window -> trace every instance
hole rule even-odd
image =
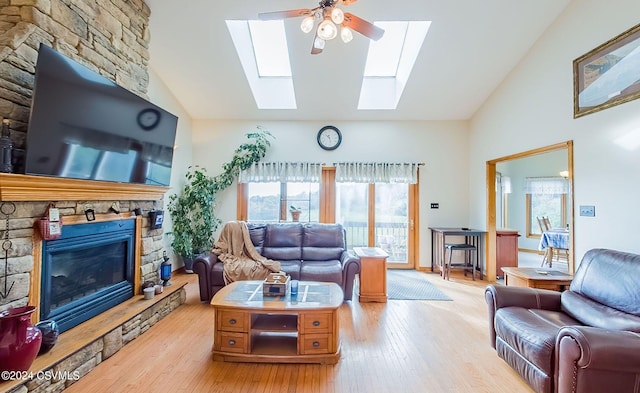
[[[247,221],[272,222],[287,221],[291,221],[290,208],[292,206],[302,210],[299,221],[308,222],[319,222],[319,191],[320,187],[319,183],[300,183],[296,182],[282,183],[278,182],[260,183],[251,182],[246,184],[247,194]]]
[[[566,194],[527,194],[526,198],[527,220],[527,236],[531,237],[540,236],[542,231],[537,221],[537,217],[548,217],[552,228],[557,228],[566,227]]]
[[[536,178],[524,178],[524,191],[526,195],[526,213],[527,237],[538,237],[543,233],[537,221],[537,217],[548,217],[552,228],[566,227],[567,222],[566,207],[566,196],[569,191],[569,183],[567,179],[562,177],[540,177]]]

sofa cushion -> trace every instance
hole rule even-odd
[[[586,325],[605,329],[624,330],[640,333],[640,317],[622,312],[616,309],[599,303],[586,297],[571,291],[562,292],[561,303],[562,310],[572,317]]]
[[[338,260],[331,260],[327,261],[303,261],[300,270],[300,280],[311,281],[334,282],[341,286],[342,286],[342,263]]]
[[[572,325],[582,325],[580,322],[561,312],[537,309],[527,309],[519,307],[505,307],[497,310],[495,314],[495,327],[497,335],[508,345],[548,375],[553,375],[554,369],[554,361],[555,339],[561,327]]]
[[[570,290],[603,305],[640,317],[640,292],[638,288],[638,277],[640,277],[640,255],[611,250],[599,249],[592,249],[585,254],[576,272],[570,286]]]
[[[311,223],[304,225],[302,249],[302,259],[312,261],[322,261],[340,259],[342,254],[346,247],[345,242],[343,226],[339,224],[327,224]]]
[[[258,253],[262,254],[262,250],[264,242],[267,224],[246,223],[248,228],[251,240]]]
[[[263,256],[270,259],[279,261],[292,260],[302,260],[302,242],[303,232],[302,225],[280,224],[268,224],[266,230],[262,252]]]
[[[279,261],[281,264],[281,270],[291,277],[292,280],[300,280],[300,276],[301,260],[287,260],[285,261]]]

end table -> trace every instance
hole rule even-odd
[[[386,263],[388,255],[383,249],[375,247],[354,247],[355,254],[360,258],[359,291],[359,302],[387,302],[386,270]]]

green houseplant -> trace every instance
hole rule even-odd
[[[223,172],[215,177],[211,177],[204,168],[198,166],[190,167],[185,176],[187,181],[181,193],[170,195],[168,209],[173,224],[171,245],[174,251],[183,258],[186,272],[192,272],[191,268],[193,259],[197,255],[210,250],[214,242],[213,235],[222,221],[215,216],[216,194],[230,186],[241,171],[246,169],[263,158],[270,144],[271,133],[259,126],[257,131],[245,135],[252,141],[240,145],[235,151],[231,161],[223,165]]]

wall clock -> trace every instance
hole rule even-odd
[[[156,127],[160,121],[161,113],[157,109],[153,108],[148,108],[139,112],[137,119],[138,125],[144,130],[150,130]]]
[[[320,129],[317,135],[317,141],[320,147],[325,150],[335,150],[340,146],[342,139],[341,131],[337,128],[329,125],[330,126],[325,126]]]

